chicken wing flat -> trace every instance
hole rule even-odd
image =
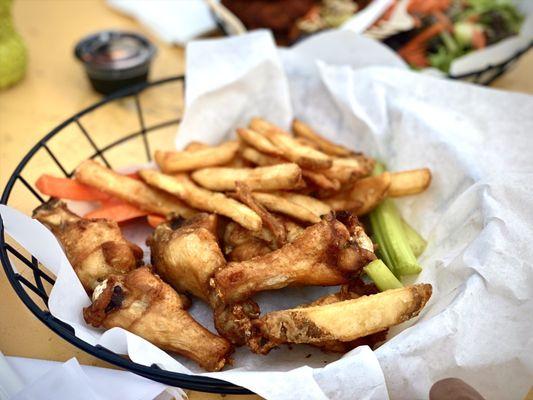
[[[148,241],[151,251],[153,267],[157,273],[177,291],[183,293],[189,293],[203,300],[213,308],[215,325],[220,334],[236,344],[244,344],[251,328],[251,319],[259,316],[259,308],[254,302],[250,300],[242,304],[225,304],[212,294],[209,282],[215,270],[224,266],[226,262],[218,244],[216,235],[218,216],[204,213],[182,222],[174,221],[158,226]]]
[[[124,274],[142,264],[143,250],[124,238],[119,227],[116,222],[103,219],[84,219],[69,211],[63,202],[53,199],[35,209],[32,216],[48,227],[57,238],[63,247],[68,258],[86,291],[90,294],[98,284],[112,274]]]
[[[232,347],[228,341],[212,333],[197,322],[191,316],[184,308],[185,304],[183,299],[168,285],[155,275],[146,267],[141,267],[125,275],[113,275],[96,288],[93,294],[93,304],[83,310],[85,321],[93,326],[107,328],[120,327],[140,336],[161,348],[184,356],[193,360],[208,371],[218,371],[228,362]]]
[[[281,248],[265,255],[241,262],[231,262],[216,272],[211,282],[217,296],[225,303],[233,303],[244,300],[261,291],[277,289],[289,286],[300,286],[313,285],[332,286],[347,283],[349,279],[357,276],[364,265],[375,258],[371,241],[361,228],[354,232],[350,232],[347,227],[332,215],[328,215],[320,222],[308,228],[293,242],[287,244]]]
[[[351,300],[335,302],[329,304],[272,312],[255,321],[254,325],[263,337],[263,349],[284,343],[299,343],[318,344],[331,341],[349,342],[365,336],[379,332],[415,317],[425,305],[431,295],[432,289],[430,284],[418,284],[402,288],[391,290],[368,296],[364,296]]]

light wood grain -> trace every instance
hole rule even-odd
[[[158,47],[158,53],[153,65],[151,78],[155,79],[184,73],[184,52],[182,48],[164,44],[146,29],[130,19],[109,9],[102,0],[17,0],[14,4],[15,24],[27,43],[29,51],[29,64],[27,76],[21,84],[0,93],[0,188],[4,187],[11,172],[24,154],[49,130],[67,117],[101,98],[91,90],[81,66],[72,55],[75,43],[82,37],[97,30],[111,28],[136,30],[148,36]],[[0,303],[0,350],[9,355],[64,361],[74,356],[84,365],[111,366],[75,348],[48,329],[34,317],[18,298],[2,273],[0,277],[0,292],[2,296]],[[104,111],[81,120],[101,143],[124,132],[139,129],[131,100],[112,104]],[[141,99],[147,114],[145,118],[148,125],[164,120],[181,113],[181,86],[175,85],[162,90],[145,93]],[[533,80],[529,74],[533,67],[533,53],[529,52],[518,64],[514,70],[496,82],[495,87],[529,93],[533,93]],[[69,168],[74,168],[78,153],[91,150],[82,146],[73,150],[67,141],[57,140],[51,145],[56,152],[61,153]],[[172,127],[157,135],[157,147],[170,146],[176,128]],[[25,200],[29,196],[19,196],[16,205],[25,212],[31,210],[33,204]],[[221,396],[190,392],[190,399],[222,399]],[[124,165],[136,155],[133,147],[119,155]],[[35,173],[32,179],[42,172],[41,168],[45,161],[36,160],[32,167]],[[226,396],[225,399],[258,399],[258,396]],[[73,153],[70,161],[68,153]]]

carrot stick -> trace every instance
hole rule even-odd
[[[110,199],[108,195],[96,189],[78,182],[74,179],[54,177],[43,173],[36,182],[36,187],[43,194],[62,199],[86,201],[90,201],[105,200]]]
[[[102,206],[84,215],[84,218],[92,219],[99,218],[107,219],[112,220],[118,222],[123,222],[140,217],[148,215],[148,213],[134,206],[124,202],[117,202],[114,200],[110,202],[103,202]]]
[[[147,217],[147,221],[150,226],[154,228],[155,228],[160,224],[166,222],[166,220],[164,217],[157,215],[148,215]]]

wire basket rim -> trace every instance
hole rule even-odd
[[[41,309],[29,295],[21,283],[23,278],[16,271],[8,255],[8,250],[13,251],[12,247],[5,241],[4,223],[0,215],[0,260],[7,278],[17,295],[29,310],[45,325],[63,339],[87,353],[122,369],[130,371],[138,375],[169,385],[197,391],[224,394],[254,394],[250,390],[226,381],[209,377],[191,375],[177,372],[163,370],[155,365],[149,366],[139,364],[128,359],[99,345],[94,346],[75,336],[73,328],[56,318],[48,311]],[[122,89],[109,95],[76,113],[59,124],[41,138],[25,155],[14,169],[5,186],[0,200],[0,204],[7,205],[11,193],[17,179],[22,179],[21,172],[38,150],[44,147],[49,140],[70,124],[76,122],[79,118],[104,105],[118,99],[137,95],[146,89],[170,82],[185,81],[185,75],[177,75],[150,82],[145,82]],[[138,132],[118,140],[108,145],[106,149],[137,136],[143,132]],[[28,284],[33,285],[29,282],[25,282],[26,286],[35,292]],[[171,122],[180,123],[180,118]]]

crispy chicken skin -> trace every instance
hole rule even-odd
[[[141,267],[125,275],[112,275],[102,284],[103,290],[97,289],[91,306],[85,308],[83,312],[86,322],[94,326],[107,328],[120,327],[140,336],[161,348],[184,356],[193,360],[208,371],[218,371],[228,362],[232,347],[228,341],[212,333],[195,321],[189,313],[184,310],[184,300],[168,285],[146,267]]]
[[[328,215],[320,222],[307,228],[294,242],[287,244],[281,248],[265,255],[240,262],[231,262],[216,272],[210,283],[216,294],[223,302],[232,303],[249,298],[259,291],[278,289],[289,286],[298,286],[315,285],[332,286],[347,283],[349,279],[358,276],[362,267],[375,258],[371,241],[358,225],[356,231],[350,232],[347,227],[332,215]]]
[[[159,225],[147,242],[151,250],[152,265],[156,272],[177,291],[182,293],[187,292],[209,303],[209,279],[217,268],[223,266],[226,262],[218,244],[216,236],[218,217],[213,214],[202,213],[181,223],[175,220],[169,223]]]
[[[103,219],[84,219],[69,211],[64,203],[58,200],[53,199],[33,210],[33,217],[48,227],[57,238],[63,247],[68,258],[86,291],[90,294],[98,284],[112,274],[118,274],[127,273],[141,264],[143,255],[142,249],[124,238],[119,227],[116,222]]]
[[[213,214],[202,213],[188,220],[182,221],[172,221],[158,226],[148,241],[151,251],[153,267],[157,273],[177,291],[183,293],[189,293],[203,300],[213,308],[215,325],[219,333],[235,344],[244,344],[251,328],[250,318],[256,318],[259,314],[259,308],[251,299],[241,304],[225,304],[212,294],[209,281],[215,271],[227,264],[219,247],[216,235],[218,217]]]
[[[272,312],[255,321],[254,325],[262,339],[256,349],[251,348],[257,352],[267,353],[269,349],[283,343],[296,343],[321,344],[325,342],[350,342],[362,337],[377,333],[417,316],[431,296],[432,289],[430,284],[418,284],[402,288],[391,290],[367,296],[362,296],[355,299]]]

